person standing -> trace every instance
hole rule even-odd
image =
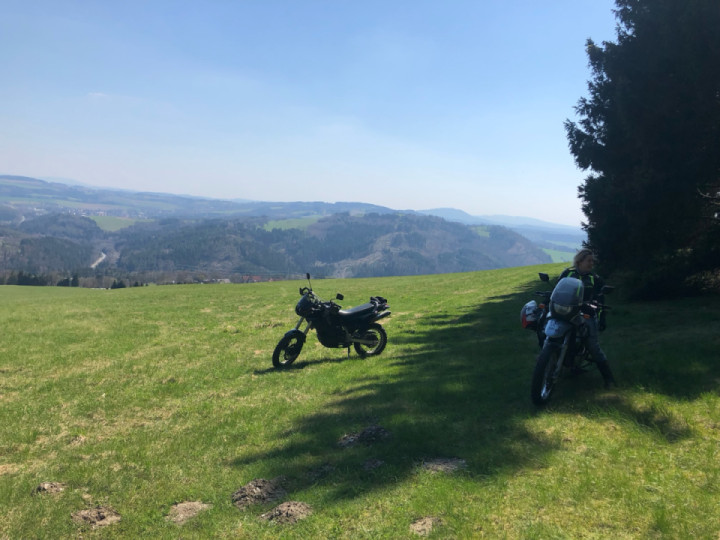
[[[560,278],[571,277],[581,280],[584,286],[584,301],[588,302],[596,299],[600,304],[604,303],[603,287],[604,281],[601,277],[593,272],[594,264],[594,255],[590,249],[584,248],[577,252],[573,259],[573,267],[567,268],[561,273]],[[599,343],[599,332],[604,330],[606,326],[604,309],[586,321],[588,328],[588,348],[603,378],[605,386],[607,388],[616,383],[605,354],[602,350]]]

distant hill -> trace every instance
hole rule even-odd
[[[499,225],[504,226],[518,233],[527,238],[543,249],[566,254],[559,257],[555,260],[571,260],[572,254],[580,248],[587,237],[585,232],[581,228],[552,223],[528,217],[493,215],[495,216],[474,216],[460,210],[449,208],[441,208],[421,211],[422,214],[438,216],[450,221],[462,223],[468,225]]]
[[[14,208],[26,218],[50,212],[67,212],[85,215],[108,215],[124,217],[140,218],[174,216],[208,216],[228,214],[238,211],[237,204],[230,201],[156,193],[101,189],[84,186],[70,186],[66,184],[19,176],[0,175],[0,204]]]
[[[180,217],[261,216],[276,218],[287,218],[331,215],[337,213],[363,214],[370,213],[416,213],[422,215],[431,215],[467,225],[501,225],[510,228],[553,230],[569,234],[584,235],[583,229],[543,221],[528,217],[504,216],[473,216],[461,210],[450,208],[441,208],[418,211],[392,208],[357,202],[278,202],[252,201],[241,199],[228,200],[114,189],[97,188],[79,184],[71,185],[20,176],[0,175],[0,202],[15,208],[23,208],[32,213],[33,208],[45,211],[69,211],[81,209],[92,213],[96,212],[125,217],[159,217],[176,216]]]
[[[421,214],[438,216],[448,220],[463,223],[469,225],[486,224],[501,225],[509,227],[535,227],[547,229],[553,229],[568,231],[582,231],[582,229],[565,225],[553,223],[529,217],[496,215],[486,216],[475,216],[454,208],[439,208],[419,211]]]
[[[319,276],[344,277],[448,273],[544,263],[553,259],[548,253],[561,247],[560,242],[579,245],[581,236],[570,228],[526,219],[527,224],[507,226],[451,209],[416,212],[360,203],[230,201],[197,197],[100,189],[5,174],[0,180],[0,272],[66,273],[80,270],[86,274],[102,272],[119,275],[142,274],[174,280],[180,273],[237,279],[241,276],[295,275],[310,271]],[[110,218],[116,221],[113,229],[97,226]]]

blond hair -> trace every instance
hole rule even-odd
[[[587,248],[583,248],[577,252],[573,259],[573,264],[576,269],[579,264],[589,256],[593,256],[593,251]]]

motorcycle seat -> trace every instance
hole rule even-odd
[[[372,303],[367,303],[345,310],[342,309],[337,312],[342,317],[351,317],[365,314],[373,311],[376,309],[376,305]]]

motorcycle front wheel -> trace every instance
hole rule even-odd
[[[355,350],[361,358],[366,358],[364,357],[379,355],[385,348],[387,341],[387,335],[383,327],[377,323],[371,323],[368,328],[355,337],[368,343],[362,343],[354,342],[353,345]]]
[[[284,368],[290,366],[298,357],[303,347],[305,340],[305,335],[300,331],[287,334],[281,339],[275,348],[272,358],[272,363],[275,368]]]
[[[531,392],[531,397],[534,404],[538,406],[547,405],[556,382],[555,375],[560,354],[560,347],[546,346],[541,351],[537,358],[536,364],[532,375]]]

